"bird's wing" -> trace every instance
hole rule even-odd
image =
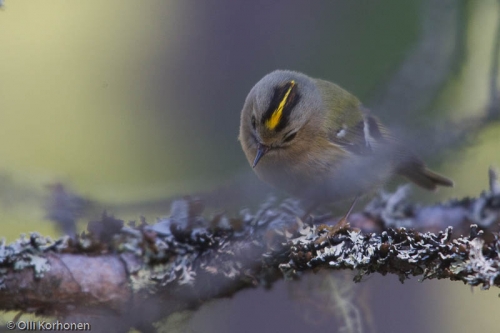
[[[360,155],[369,154],[374,150],[376,146],[388,141],[388,135],[376,118],[363,112],[362,117],[355,125],[345,125],[338,129],[330,131],[329,138],[331,142],[340,146],[345,150],[351,153]]]
[[[433,190],[440,186],[453,186],[453,181],[430,170],[426,166],[413,152],[393,138],[377,118],[370,114],[370,111],[362,106],[360,101],[356,97],[334,84],[326,81],[317,80],[317,85],[322,95],[326,114],[327,130],[327,136],[331,143],[354,155],[371,155],[372,151],[377,151],[377,159],[370,162],[376,162],[381,159],[389,159],[395,173],[405,176],[418,185],[429,190]]]
[[[371,115],[368,109],[364,108],[356,97],[338,86],[330,82],[321,80],[317,80],[317,84],[323,98],[326,115],[327,129],[328,140],[334,144],[342,148],[347,152],[355,154],[362,155],[371,153],[377,145],[389,139],[389,135],[387,131],[381,124],[376,117]]]

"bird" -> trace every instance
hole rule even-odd
[[[245,155],[250,165],[261,180],[293,196],[314,204],[337,201],[357,197],[380,187],[394,175],[401,175],[423,188],[429,190],[436,190],[438,186],[453,187],[453,181],[427,168],[423,161],[412,152],[411,146],[406,145],[392,135],[389,131],[371,111],[362,104],[358,98],[335,83],[320,79],[312,78],[302,73],[288,70],[275,70],[265,76],[253,86],[246,98],[241,112],[239,133],[238,137]]]

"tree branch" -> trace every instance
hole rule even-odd
[[[361,213],[353,214],[349,220],[352,225],[338,230],[333,219],[323,217],[300,219],[302,211],[297,201],[288,199],[278,205],[270,199],[254,215],[246,209],[233,219],[221,214],[209,219],[200,216],[203,209],[200,201],[188,198],[174,202],[170,216],[151,225],[145,224],[124,226],[122,221],[106,215],[99,221],[90,222],[87,231],[75,239],[67,237],[54,241],[36,234],[22,238],[9,245],[0,244],[0,308],[46,315],[97,314],[108,313],[118,315],[120,326],[129,327],[151,322],[175,311],[195,308],[209,299],[230,296],[241,289],[261,285],[270,286],[278,279],[300,278],[300,273],[322,269],[353,269],[358,271],[356,281],[370,273],[395,274],[403,281],[413,275],[422,275],[422,280],[432,278],[458,280],[473,286],[500,286],[500,243],[497,232],[500,219],[500,187],[494,172],[490,170],[490,190],[473,199],[468,198],[421,208],[406,201],[404,188],[392,194],[383,194],[370,202]],[[444,231],[434,233],[417,231],[432,225]],[[453,230],[467,234],[458,237]]]

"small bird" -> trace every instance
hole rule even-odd
[[[247,159],[260,179],[299,198],[318,204],[356,197],[382,185],[394,174],[403,175],[416,184],[428,190],[434,190],[439,186],[453,186],[453,181],[426,168],[425,164],[406,147],[393,137],[377,118],[370,113],[355,96],[333,83],[319,79],[315,79],[299,72],[284,70],[277,70],[265,76],[252,88],[247,97],[241,113],[239,140]]]

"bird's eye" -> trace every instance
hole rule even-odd
[[[252,115],[251,120],[251,124],[254,130],[256,129],[256,120],[254,115]]]
[[[290,134],[289,134],[284,138],[284,142],[288,143],[289,142],[293,140],[296,136],[297,132],[295,132]]]

